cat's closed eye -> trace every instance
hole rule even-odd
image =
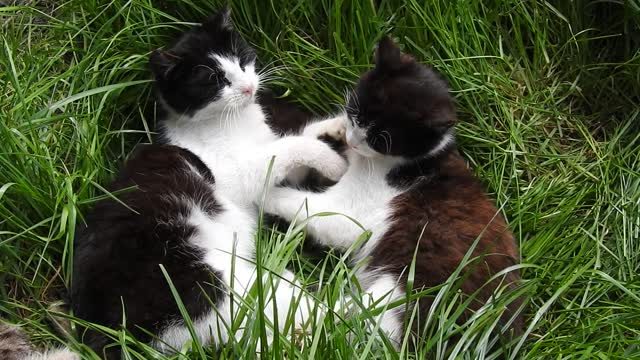
[[[198,65],[192,68],[191,71],[191,76],[195,77],[204,78],[212,78],[219,75],[220,71],[207,65],[201,64],[203,65]]]
[[[226,75],[221,69],[215,67],[211,67],[205,64],[196,66],[192,70],[192,78],[195,83],[199,83],[205,86],[209,86],[213,84],[220,86],[230,86],[231,84]]]

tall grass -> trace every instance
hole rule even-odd
[[[640,2],[509,0],[252,1],[240,0],[231,3],[236,26],[257,47],[262,65],[283,67],[270,85],[278,94],[293,99],[300,105],[323,115],[342,102],[342,93],[370,65],[374,44],[383,33],[391,33],[406,50],[446,76],[458,103],[460,123],[457,128],[462,151],[503,210],[520,244],[527,297],[527,336],[508,350],[513,358],[640,358],[640,74]],[[5,320],[23,325],[37,342],[59,342],[48,325],[50,304],[63,297],[70,282],[74,229],[92,204],[105,195],[102,188],[137,141],[148,141],[156,120],[146,65],[148,53],[220,6],[207,1],[71,0],[65,2],[33,1],[27,6],[1,7],[0,84],[0,312]],[[278,338],[270,356],[311,358],[434,357],[488,358],[502,349],[489,334],[496,314],[489,309],[475,321],[458,328],[450,320],[456,309],[455,285],[424,291],[442,298],[417,353],[405,345],[399,355],[378,338],[369,336],[359,319],[338,319],[330,315],[297,344],[284,335]],[[266,270],[289,260],[299,269],[301,279],[322,284],[318,297],[333,301],[352,284],[352,271],[337,257],[328,257],[318,265],[298,256],[294,245],[304,240],[296,232],[282,234],[266,229],[260,236]],[[219,357],[255,357],[258,335],[219,350]],[[262,333],[266,325],[256,322],[256,334]],[[191,358],[201,358],[201,352],[190,352]],[[462,339],[455,346],[452,335]],[[131,355],[146,359],[150,354]]]

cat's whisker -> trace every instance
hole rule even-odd
[[[286,79],[286,77],[276,73],[269,73],[271,74],[263,75],[259,75],[258,78],[261,81],[271,81],[275,79],[284,80]]]
[[[259,78],[259,82],[268,82],[276,80],[285,80],[285,78],[274,74],[274,75],[261,76],[257,77]]]
[[[208,79],[210,80],[216,75],[217,71],[209,66],[205,64],[199,64],[194,67],[194,68],[198,68],[201,67],[206,69],[210,71],[209,77]],[[219,82],[218,78],[217,81]]]
[[[237,101],[233,109],[234,115],[233,113],[234,123],[235,127],[239,126],[239,121],[236,120],[240,117],[240,107]]]
[[[282,66],[280,67],[274,67],[267,69],[262,69],[262,71],[260,71],[259,70],[258,75],[263,75],[278,72],[279,72],[290,69],[289,68],[289,67]]]
[[[350,95],[353,99],[357,108],[360,108],[360,105],[358,95],[354,92],[353,91],[349,93],[352,95]]]
[[[380,134],[383,138],[385,140],[387,151],[387,153],[389,153],[391,148],[392,140],[390,133],[386,130],[383,130]]]
[[[261,71],[257,73],[258,77],[267,76],[272,74],[281,72],[290,68],[287,67],[275,67]]]
[[[346,101],[344,102],[348,104],[351,98],[351,92],[348,88],[344,88],[343,91],[343,96],[345,100]]]
[[[236,122],[234,116],[234,109],[236,101],[236,96],[232,96],[225,105],[225,112],[224,116],[225,120],[225,129],[230,131],[233,127],[235,122]]]
[[[343,106],[345,105],[337,102],[330,102],[329,104],[336,107],[341,108],[345,107]]]
[[[276,61],[264,66],[259,73],[262,73],[268,71],[272,71],[287,70],[291,68],[290,66],[284,65],[270,66]]]
[[[278,77],[282,77],[279,71],[269,71],[271,72],[260,73],[262,74],[258,74],[256,75],[260,78],[267,78],[275,76]]]
[[[284,77],[276,76],[268,76],[264,77],[259,77],[259,83],[268,83],[276,80],[280,80],[284,81],[285,79]]]
[[[227,126],[227,122],[228,120],[227,115],[227,111],[229,104],[225,102],[222,112],[221,120],[222,119],[221,125],[223,130],[226,130]]]
[[[344,104],[345,111],[346,110],[348,110],[352,112],[353,113],[357,113],[358,111],[358,109],[351,106],[347,103],[348,104]]]
[[[273,65],[278,62],[282,60],[278,59],[275,59],[270,62],[265,64],[261,67],[262,69],[274,67]],[[280,66],[285,66],[283,65],[277,65]]]

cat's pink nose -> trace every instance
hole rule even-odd
[[[251,85],[250,85],[242,88],[242,93],[247,96],[250,96],[254,94],[255,88]]]

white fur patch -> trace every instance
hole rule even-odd
[[[442,151],[448,146],[455,141],[454,130],[455,129],[451,128],[443,135],[440,141],[434,148],[429,151],[428,156],[434,156],[441,152]]]
[[[249,64],[243,69],[241,68],[239,59],[225,57],[215,54],[209,56],[217,62],[225,73],[226,78],[231,82],[230,86],[224,88],[222,96],[222,101],[229,103],[245,103],[247,104],[253,101],[259,85],[259,78],[255,71],[255,64]],[[244,89],[249,88],[253,90],[250,95],[244,93]]]
[[[404,297],[404,291],[401,283],[388,274],[378,276],[366,290],[367,294],[364,298],[364,305],[371,308],[374,303],[376,308],[383,308],[387,307],[392,303]],[[403,309],[402,305],[391,309],[387,309],[376,318],[376,322],[383,331],[396,345],[400,344],[401,338],[403,331],[403,323],[401,315]],[[376,324],[371,324],[372,328]]]

